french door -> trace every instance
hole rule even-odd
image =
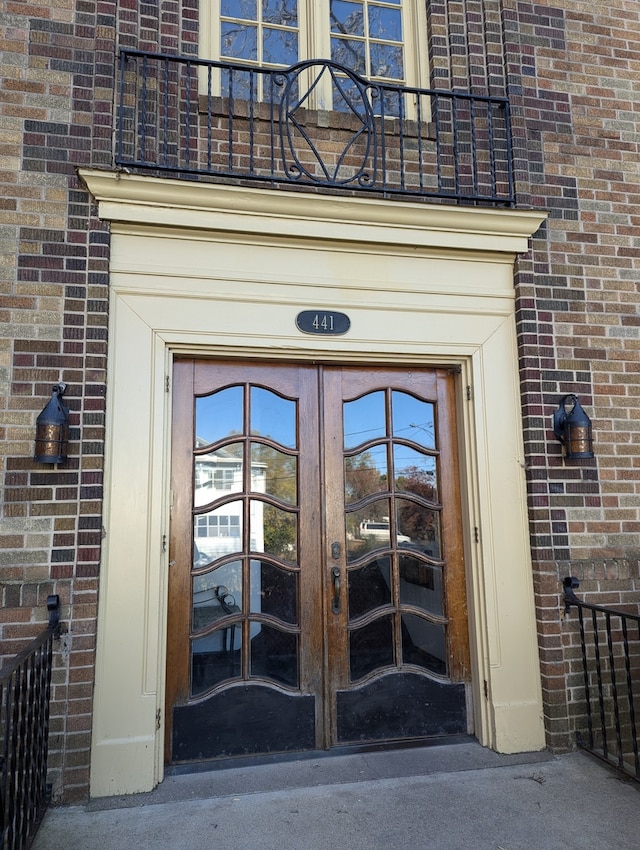
[[[167,678],[167,760],[174,762],[238,755],[326,748],[356,743],[413,740],[468,732],[467,695],[470,673],[454,408],[454,377],[445,369],[351,367],[180,359],[174,365],[174,388]]]

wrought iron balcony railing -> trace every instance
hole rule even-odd
[[[279,71],[133,50],[121,50],[117,118],[116,164],[124,168],[220,180],[257,181],[274,185],[296,184],[309,190],[378,193],[384,197],[417,196],[456,203],[513,206],[514,200],[509,104],[505,98],[370,83],[344,67],[328,61],[308,61]],[[317,107],[328,94],[331,110]]]

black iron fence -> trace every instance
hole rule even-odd
[[[0,850],[20,850],[30,847],[50,798],[51,790],[47,783],[47,769],[50,696],[53,640],[59,633],[59,597],[55,595],[49,597],[47,603],[50,617],[48,627],[14,659],[0,670],[0,730],[3,749],[0,758]]]
[[[640,706],[640,615],[599,605],[590,604],[576,597],[574,590],[579,584],[576,578],[568,577],[563,580],[566,611],[576,608],[578,616],[581,656],[581,680],[574,701],[578,708],[578,717],[584,718],[583,727],[576,732],[578,745],[635,780],[640,782],[640,767],[638,733],[636,722],[637,711]]]
[[[509,105],[507,98],[372,83],[335,63],[323,60],[303,62],[281,71],[124,49],[120,52],[119,89],[117,113],[116,165],[129,169],[145,169],[153,172],[296,185],[317,189],[416,196],[442,199],[449,202],[512,206],[514,201]]]

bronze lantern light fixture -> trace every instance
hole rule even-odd
[[[62,397],[68,385],[62,382],[55,385],[52,389],[52,396],[36,420],[36,431],[34,461],[42,463],[57,464],[66,461],[69,426],[69,410],[62,401]]]
[[[558,408],[553,417],[553,428],[555,436],[563,444],[565,451],[565,458],[570,459],[594,458],[592,432],[592,423],[580,404],[578,397],[574,394],[568,394],[561,399]],[[572,404],[571,410],[567,411],[567,405]]]

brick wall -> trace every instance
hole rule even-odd
[[[0,318],[3,328],[0,356],[1,513],[0,517],[1,651],[6,656],[21,648],[47,618],[46,596],[59,593],[66,632],[56,657],[52,695],[51,762],[55,795],[65,786],[68,800],[86,797],[100,546],[107,328],[108,232],[94,216],[88,197],[75,178],[75,166],[111,164],[111,117],[116,3],[55,1],[29,3],[0,2],[0,197],[0,234],[3,262],[0,274]],[[32,461],[35,418],[51,395],[51,387],[61,379],[69,385],[66,396],[71,412],[70,459],[63,467],[48,466]]]
[[[548,736],[554,748],[568,747],[576,717],[565,686],[575,646],[575,621],[563,618],[560,583],[565,574],[577,575],[589,597],[637,604],[640,578],[640,458],[640,373],[639,198],[640,11],[636,0],[610,0],[607,4],[505,0],[428,0],[428,33],[433,86],[511,96],[518,203],[549,209],[549,219],[515,269],[531,538]],[[0,0],[0,411],[0,565],[2,653],[10,654],[36,633],[46,618],[46,595],[60,593],[66,630],[56,659],[51,756],[56,795],[71,801],[85,798],[87,791],[100,544],[107,331],[109,234],[75,175],[76,166],[112,166],[112,111],[116,45],[193,54],[197,48],[197,0],[162,0],[155,4],[109,0],[51,0],[29,3]],[[32,462],[34,421],[59,380],[65,380],[72,421],[69,462],[59,469]],[[552,412],[566,392],[577,392],[594,423],[596,459],[566,462],[550,430]]]
[[[0,654],[8,657],[23,647],[47,621],[46,598],[51,593],[60,594],[64,631],[54,665],[50,752],[54,797],[71,801],[87,798],[98,585],[102,529],[102,491],[107,342],[109,234],[74,172],[78,166],[110,167],[112,163],[112,121],[116,44],[192,53],[197,42],[197,0],[162,0],[158,4],[118,3],[113,0],[51,0],[28,3],[15,0],[0,0],[0,347],[0,595]],[[62,380],[69,385],[65,397],[71,412],[69,461],[59,468],[32,461],[35,419],[50,397],[52,386]]]
[[[575,575],[582,581],[579,593],[605,604],[638,605],[640,537],[640,390],[640,259],[635,205],[640,195],[638,128],[640,37],[640,11],[636,3],[618,0],[609,4],[505,2],[505,41],[510,90],[528,153],[522,158],[523,197],[549,210],[549,221],[533,242],[531,254],[517,264],[518,320],[528,473],[530,525],[549,744],[563,748],[572,741],[576,718],[564,677],[570,673],[577,632],[575,618],[563,619],[558,596],[563,576]],[[578,393],[594,424],[595,460],[566,460],[550,432],[551,415],[564,393]]]

